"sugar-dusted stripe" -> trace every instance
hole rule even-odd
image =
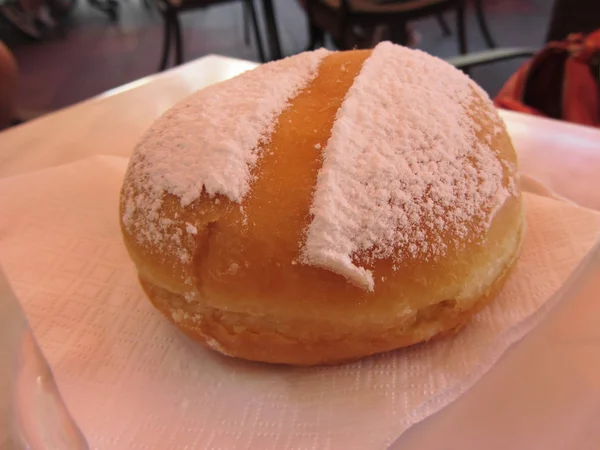
[[[379,44],[364,64],[337,113],[330,138],[324,150],[324,161],[319,176],[311,210],[312,217],[302,252],[303,263],[326,268],[345,276],[354,283],[369,290],[374,290],[374,277],[368,267],[356,265],[357,255],[364,261],[386,258],[405,261],[411,258],[434,259],[445,253],[448,245],[457,245],[469,239],[468,232],[476,222],[484,228],[487,212],[506,200],[510,189],[503,185],[503,165],[488,144],[492,139],[476,139],[481,129],[469,115],[474,102],[483,102],[484,110],[494,111],[490,101],[468,77],[448,64],[427,54],[387,43]],[[499,119],[492,113],[487,120],[493,123]]]
[[[221,194],[238,203],[248,191],[250,182],[250,169],[257,162],[259,144],[269,138],[278,117],[293,97],[317,75],[320,62],[328,53],[325,49],[314,52],[308,52],[265,65],[224,82],[204,89],[189,97],[170,110],[154,124],[134,151],[131,163],[138,175],[139,187],[159,192],[166,192],[180,197],[183,207],[198,198],[204,188],[209,195]]]
[[[260,157],[261,144],[269,139],[280,115],[296,95],[317,76],[320,63],[329,52],[325,50],[305,53],[264,65],[234,78],[198,91],[165,113],[150,129],[133,152],[127,175],[129,182],[123,192],[123,224],[130,232],[138,228],[138,240],[162,246],[169,223],[158,221],[158,212],[165,194],[171,194],[179,198],[182,206],[186,207],[199,198],[203,191],[210,195],[221,194],[236,202],[241,202],[250,189],[252,169]],[[172,236],[175,243],[182,236]],[[181,259],[185,260],[187,256],[182,254]]]

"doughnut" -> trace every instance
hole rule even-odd
[[[338,364],[454,334],[499,293],[518,257],[525,225],[516,154],[503,123],[486,93],[464,74],[443,61],[423,52],[383,41],[373,49],[332,52],[322,49],[272,62],[196,92],[167,111],[147,131],[136,146],[123,181],[120,199],[120,221],[124,244],[136,268],[140,284],[152,304],[181,331],[211,349],[231,357],[270,363],[298,365]]]

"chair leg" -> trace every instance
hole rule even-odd
[[[183,62],[183,45],[182,38],[180,21],[177,13],[173,13],[173,32],[175,40],[175,65],[181,65]]]
[[[250,39],[249,20],[251,20],[251,16],[250,7],[247,1],[242,2],[243,12],[243,32],[244,42],[246,46],[250,46]]]
[[[264,63],[266,60],[266,56],[265,54],[261,35],[257,16],[256,9],[253,2],[255,0],[246,0],[244,4],[248,11],[252,24],[254,31],[255,39],[260,61]]]
[[[309,36],[309,43],[307,49],[308,51],[317,49],[320,46],[324,46],[325,36],[325,32],[321,29],[313,24],[312,21],[308,20]]]
[[[117,22],[119,18],[119,3],[115,0],[90,0],[89,2],[92,7],[108,15],[111,22]]]
[[[164,27],[163,36],[163,44],[161,60],[159,66],[159,71],[164,71],[168,64],[171,42],[171,30],[172,28],[169,13],[165,13],[163,16]]]
[[[465,54],[468,52],[467,43],[466,33],[465,16],[465,7],[464,0],[459,0],[457,3],[456,11],[457,29],[459,50],[460,54]]]
[[[283,57],[279,36],[274,5],[273,0],[262,0],[263,9],[267,34],[267,40],[270,47],[270,60],[277,60]]]
[[[447,37],[451,35],[451,30],[443,14],[441,13],[440,13],[436,15],[436,19],[442,30],[442,32],[443,36]]]
[[[402,22],[403,23],[399,23],[390,29],[391,41],[394,43],[404,46],[408,46],[409,42],[409,34],[408,29],[406,23]]]
[[[488,48],[495,48],[496,46],[490,32],[485,16],[483,8],[483,0],[475,0],[475,10],[478,23],[485,41]]]

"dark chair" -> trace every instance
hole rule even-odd
[[[467,43],[464,17],[466,0],[304,0],[309,22],[310,43],[308,48],[314,48],[322,42],[325,32],[329,33],[338,47],[344,49],[355,46],[357,30],[367,30],[367,34],[373,34],[374,29],[385,30],[387,35],[372,36],[372,43],[364,42],[366,47],[373,46],[378,40],[388,39],[399,44],[406,45],[410,43],[406,25],[410,21],[429,16],[435,16],[443,30],[444,35],[450,35],[450,29],[444,19],[443,14],[448,11],[454,11],[456,15],[458,45],[460,54],[467,54]],[[479,24],[487,44],[491,49],[495,45],[485,21],[481,0],[475,0],[475,7]]]
[[[175,65],[180,65],[183,61],[183,46],[181,28],[179,14],[187,11],[205,8],[216,5],[231,2],[237,0],[157,0],[159,9],[164,18],[164,29],[162,54],[159,69],[161,71],[167,68],[172,45],[174,46],[175,56]],[[265,55],[255,7],[254,6],[253,0],[240,0],[245,9],[244,14],[244,22],[249,17],[254,33],[255,39],[260,61],[265,62]],[[245,40],[248,44],[247,32],[245,28]]]
[[[588,33],[600,27],[600,2],[595,0],[555,0],[546,37],[546,42],[558,40],[563,40],[571,33],[577,32]],[[497,62],[532,56],[540,49],[532,48],[499,48],[492,50],[472,53],[447,59],[448,62],[465,71],[475,67]]]
[[[378,40],[387,39],[400,44],[406,45],[410,42],[406,26],[409,21],[418,19],[428,16],[439,16],[449,10],[455,11],[456,15],[458,41],[460,53],[464,55],[467,51],[464,17],[464,0],[411,0],[405,1],[383,0],[306,0],[306,8],[309,24],[310,42],[309,47],[314,48],[321,43],[324,32],[329,33],[333,40],[340,49],[346,49],[354,47],[372,47]],[[376,29],[389,34],[373,36]],[[365,33],[364,41],[358,42],[361,38],[361,32]]]

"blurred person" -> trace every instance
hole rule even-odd
[[[37,18],[44,0],[7,0],[5,1],[0,1],[0,12],[9,22],[23,33],[32,38],[37,39],[41,38],[41,32]]]
[[[74,4],[74,0],[0,0],[0,15],[4,16],[12,25],[31,38],[36,39],[41,39],[58,27],[57,17],[61,17],[68,13]]]
[[[0,40],[0,130],[5,128],[15,121],[16,117],[16,101],[17,93],[18,71],[16,61],[9,49]]]

